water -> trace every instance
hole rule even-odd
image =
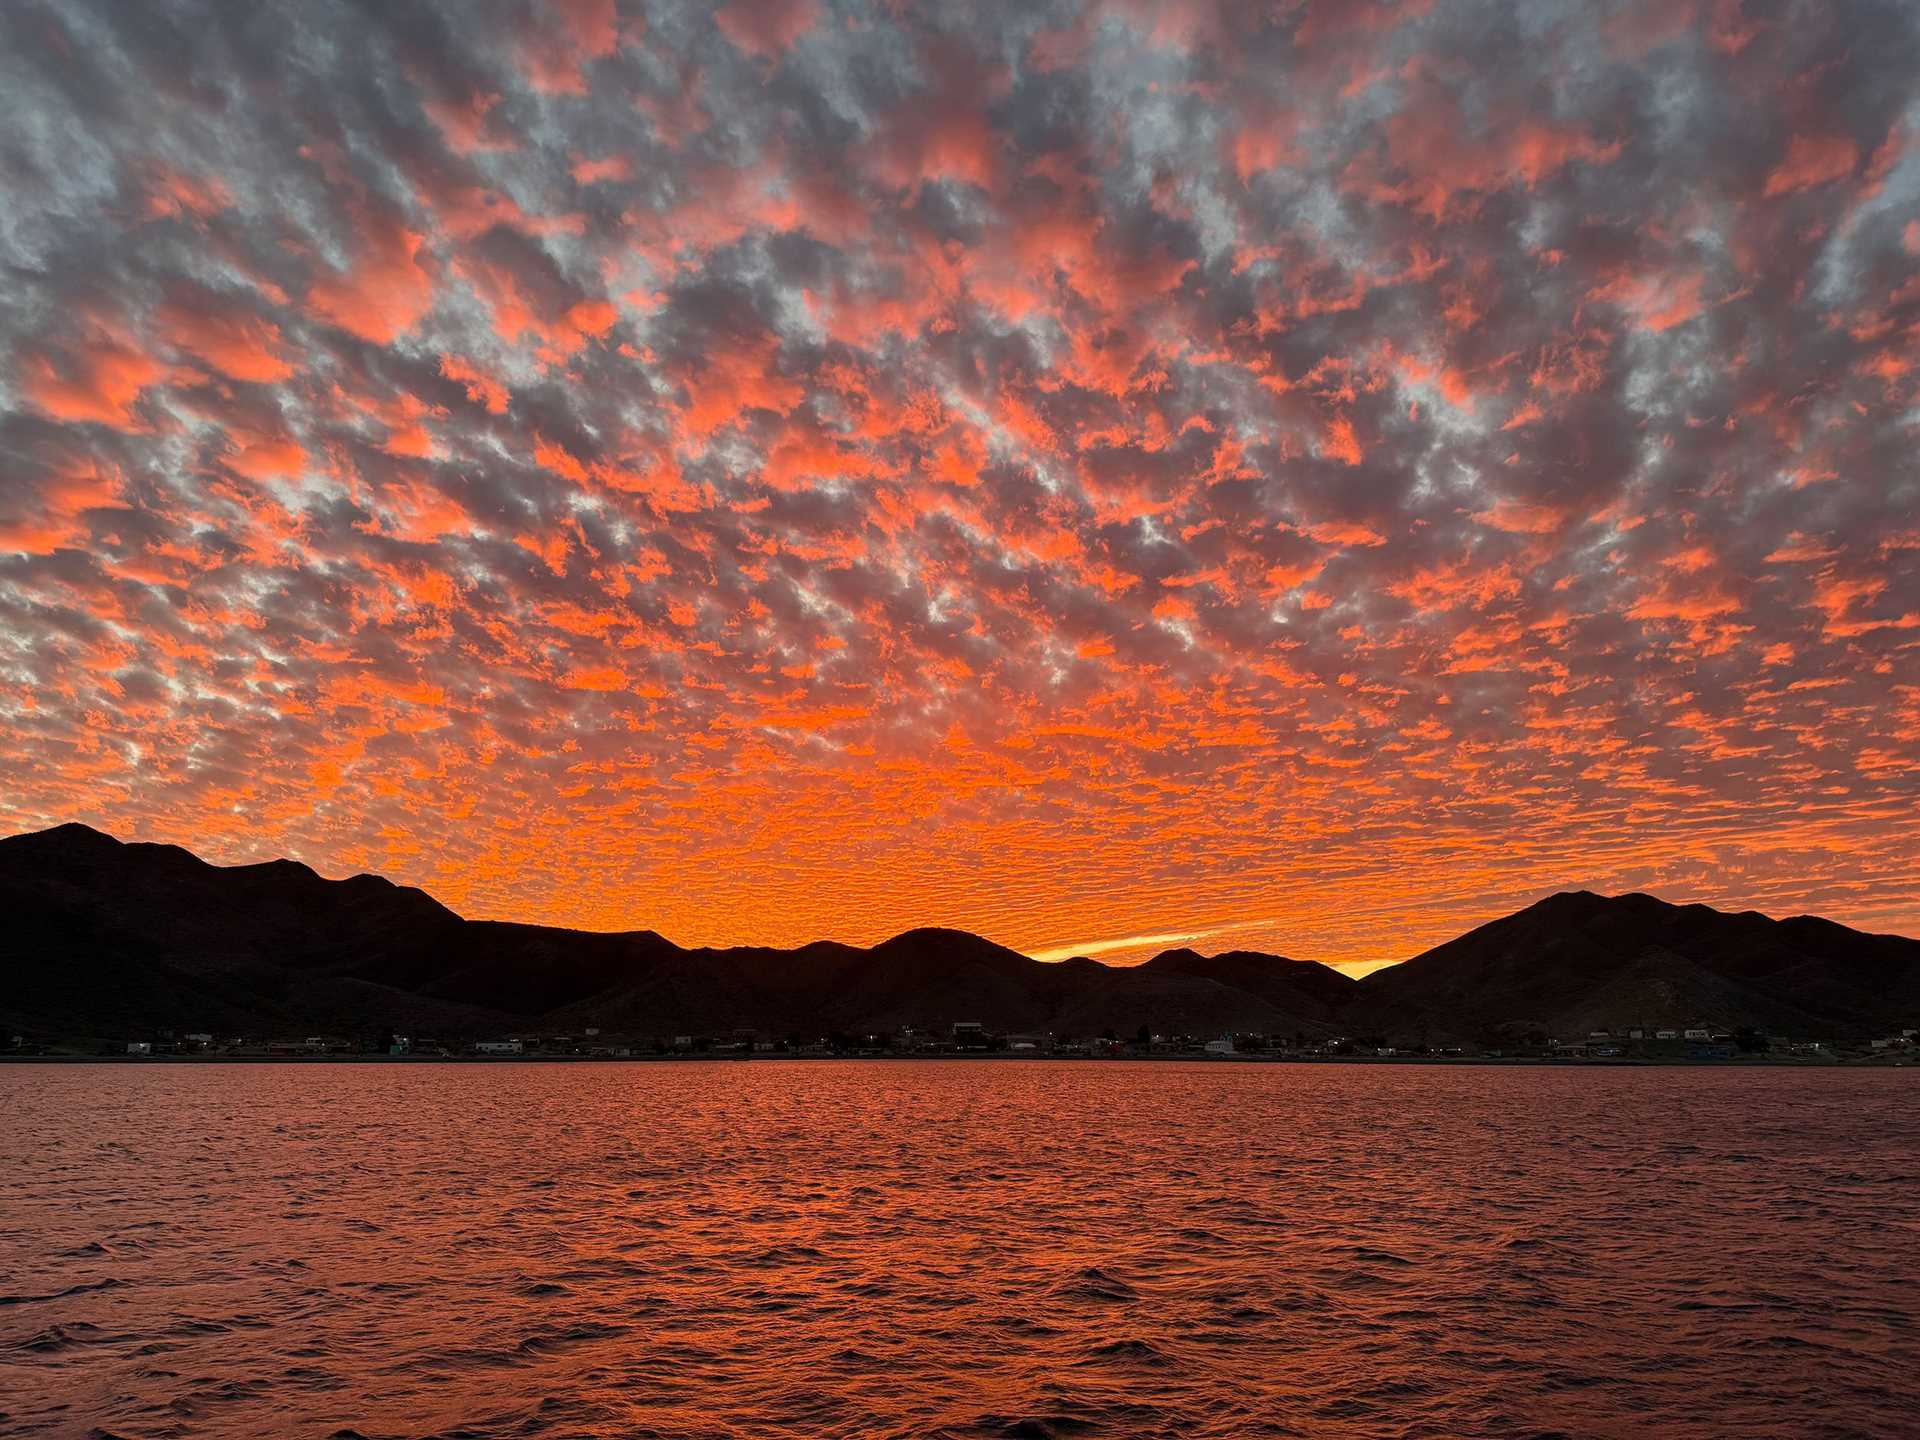
[[[743,1064],[0,1067],[0,1432],[12,1436],[1214,1436],[1914,1436],[1920,1425],[1920,1141],[1913,1072],[758,1061]]]

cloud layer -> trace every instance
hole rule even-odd
[[[684,942],[873,939],[915,923],[955,923],[1032,950],[1180,932],[1352,963],[1402,955],[1550,888],[1622,886],[1920,932],[1920,15],[1906,3],[1225,3],[955,6],[744,0],[724,4],[25,4],[0,14],[0,818],[8,830],[74,818],[234,860],[292,852],[331,874],[365,867],[423,884],[466,913],[662,931]]]

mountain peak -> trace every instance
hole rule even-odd
[[[1620,1027],[1670,1027],[1709,1018],[1717,1023],[1812,1035],[1837,1035],[1888,1022],[1920,1006],[1920,941],[1866,934],[1829,921],[1819,924],[1775,920],[1756,911],[1724,912],[1703,904],[1677,904],[1640,891],[1611,896],[1576,889],[1556,893],[1396,965],[1374,972],[1362,982],[1374,994],[1410,1012],[1440,1017],[1468,1039],[1504,1027],[1577,1034]]]
[[[453,1034],[501,1033],[549,1019],[558,1027],[617,1025],[632,1034],[723,1033],[746,1026],[777,1035],[865,1034],[977,1021],[992,1030],[1086,1036],[1150,1026],[1173,1033],[1482,1035],[1698,1022],[1840,1037],[1920,1017],[1920,940],[1864,934],[1813,916],[1783,921],[1629,894],[1563,890],[1360,982],[1325,965],[1252,951],[1166,950],[1140,966],[1040,962],[963,929],[914,927],[870,948],[832,943],[683,950],[650,930],[611,934],[462,919],[423,892],[368,873],[334,882],[293,859],[215,867],[172,845],[123,842],[82,823],[0,840],[0,974],[0,1022],[24,1032],[96,1037],[160,1026],[281,1035],[360,1025]]]
[[[1148,965],[1177,966],[1203,961],[1207,958],[1199,952],[1189,947],[1178,947],[1157,953],[1144,963]]]
[[[23,847],[47,847],[116,849],[123,845],[116,837],[81,822],[69,821],[38,831],[24,832],[0,839],[0,845],[11,845]]]
[[[874,947],[877,951],[907,947],[927,947],[952,949],[1004,951],[1008,948],[968,931],[952,927],[924,926],[903,931]]]

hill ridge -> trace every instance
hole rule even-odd
[[[1083,956],[1051,964],[953,926],[915,926],[867,947],[822,939],[796,947],[685,947],[650,929],[604,932],[464,918],[425,891],[369,872],[332,880],[294,859],[216,866],[180,846],[123,841],[86,825],[72,823],[0,839],[0,905],[13,919],[0,933],[0,1021],[10,1032],[105,1037],[156,1027],[266,1034],[393,1029],[475,1035],[534,1025],[600,1026],[653,1036],[751,1029],[772,1034],[877,1033],[975,1022],[998,1031],[1084,1035],[1259,1033],[1319,1041],[1345,1035],[1442,1037],[1470,1041],[1698,1019],[1832,1037],[1858,1036],[1920,1011],[1920,941],[1860,932],[1815,915],[1774,918],[1645,895],[1561,890],[1358,981],[1326,965],[1258,951],[1171,948],[1126,968]]]

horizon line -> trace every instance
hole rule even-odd
[[[293,862],[331,885],[365,875],[397,887],[416,890],[465,924],[513,924],[585,934],[614,935],[651,934],[685,952],[742,948],[797,949],[826,942],[869,951],[918,930],[949,929],[1021,955],[1039,964],[1056,964],[1075,959],[1087,959],[1117,969],[1132,969],[1175,947],[1185,947],[1190,942],[1277,925],[1279,920],[1268,918],[1193,928],[1148,932],[1069,944],[1046,944],[1032,949],[999,941],[961,925],[915,924],[866,943],[816,936],[783,945],[736,941],[720,944],[685,944],[647,925],[605,929],[534,921],[472,917],[454,909],[423,885],[397,880],[379,871],[361,870],[337,878],[329,877],[309,862],[285,855],[223,864],[207,859],[190,845],[170,840],[127,840],[85,820],[69,819],[0,836],[0,843],[49,834],[62,829],[81,829],[122,847],[145,845],[178,849],[214,869],[239,869],[266,864]],[[1896,930],[1869,930],[1807,910],[1781,916],[1749,905],[1726,909],[1700,900],[1673,900],[1640,888],[1611,893],[1574,884],[1536,892],[1536,899],[1470,924],[1439,944],[1444,944],[1560,894],[1591,894],[1610,901],[1639,895],[1676,908],[1698,905],[1722,914],[1756,913],[1776,923],[1794,919],[1816,919],[1864,934],[1920,941],[1920,936]],[[1316,958],[1305,960],[1359,980],[1375,972],[1402,964],[1437,947],[1430,946],[1413,954],[1393,958],[1332,961]],[[1130,964],[1111,965],[1097,957],[1153,948],[1153,952]],[[1258,953],[1299,962],[1302,957],[1262,949]]]

